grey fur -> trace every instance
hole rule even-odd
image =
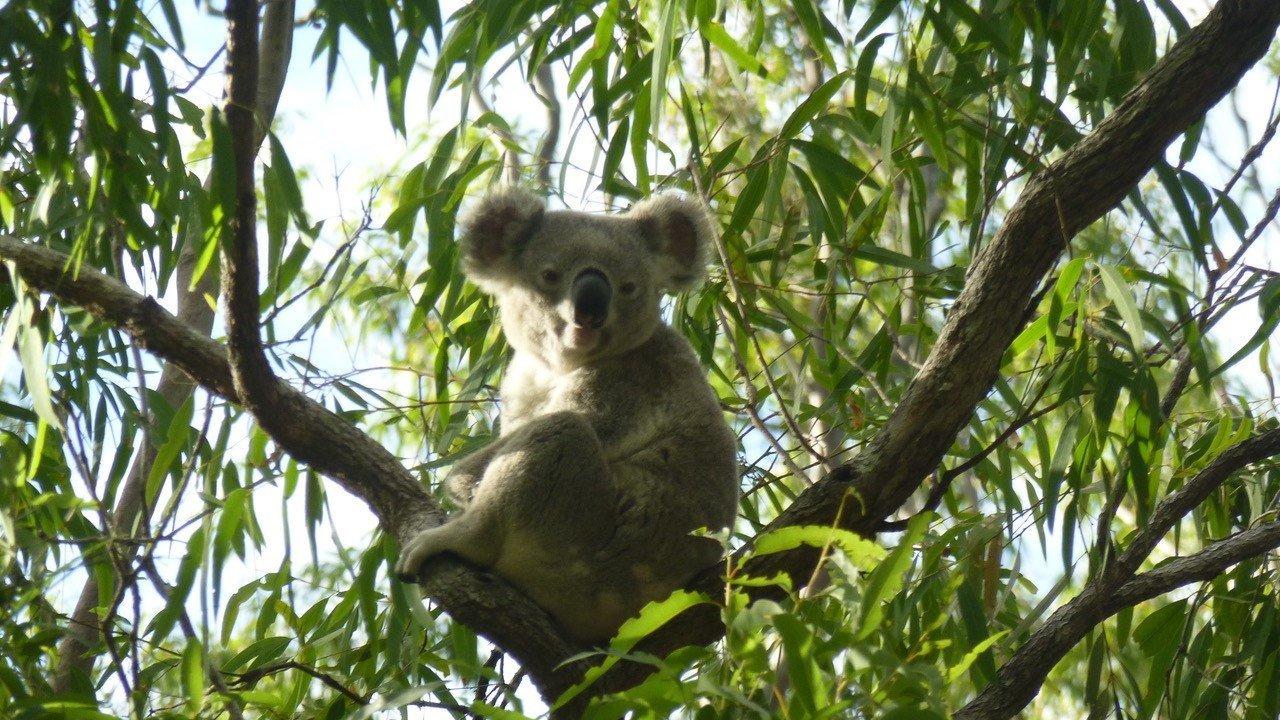
[[[662,291],[688,288],[702,278],[713,241],[711,220],[701,203],[671,195],[656,196],[619,215],[596,215],[570,211],[548,211],[539,197],[510,189],[483,200],[464,222],[461,246],[467,276],[497,298],[502,325],[515,354],[502,382],[502,430],[499,439],[454,465],[445,486],[465,509],[445,524],[423,532],[404,548],[396,569],[399,576],[411,579],[427,558],[447,551],[499,573],[533,598],[576,640],[601,643],[647,602],[664,597],[719,558],[718,544],[689,534],[698,528],[723,529],[733,522],[739,492],[734,437],[689,343],[660,320],[659,301]],[[614,290],[604,327],[583,337],[575,334],[568,288],[571,280],[588,267],[604,274]]]

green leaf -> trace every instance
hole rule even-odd
[[[44,343],[38,328],[31,325],[26,325],[21,328],[18,347],[27,392],[33,404],[33,408],[43,422],[54,428],[62,428],[61,423],[53,409],[50,389],[48,383],[48,369],[44,359]]]
[[[1259,293],[1258,303],[1262,318],[1262,323],[1252,336],[1227,360],[1213,370],[1204,378],[1205,382],[1221,374],[1250,355],[1269,339],[1280,324],[1280,278],[1273,277],[1268,279]]]
[[[247,671],[263,665],[278,662],[283,656],[291,641],[289,637],[277,636],[271,636],[257,640],[222,665],[223,672]]]
[[[859,627],[855,635],[857,640],[864,640],[877,630],[883,618],[885,604],[902,589],[911,563],[915,544],[920,541],[933,518],[933,513],[921,513],[911,518],[907,528],[897,545],[876,568],[869,577],[862,593]]]
[[[793,111],[784,123],[776,138],[780,140],[793,138],[821,112],[827,108],[831,100],[852,74],[851,70],[846,70],[834,75],[815,90]]]
[[[759,60],[742,48],[727,32],[721,24],[711,20],[706,20],[701,23],[699,28],[702,35],[737,65],[744,70],[763,76],[767,76],[767,72]]]
[[[193,715],[199,714],[204,705],[205,699],[205,675],[203,661],[203,648],[198,640],[192,639],[187,642],[183,653],[182,662],[182,671],[183,685],[188,704],[188,709]]]
[[[1099,264],[1098,267],[1105,290],[1119,312],[1124,322],[1125,328],[1130,336],[1134,350],[1140,352],[1144,346],[1144,332],[1140,314],[1132,291],[1116,269],[1110,266]]]
[[[705,594],[683,590],[677,590],[664,600],[651,602],[641,609],[640,613],[624,622],[610,644],[608,654],[600,665],[590,668],[581,681],[564,692],[553,704],[552,709],[562,707],[590,686],[616,664],[640,641],[686,610],[697,605],[710,602]]]
[[[676,0],[661,0],[661,10],[654,44],[650,88],[649,122],[644,129],[648,132],[650,138],[657,137],[659,124],[666,97],[667,76],[672,57],[678,17],[676,10]]]
[[[162,638],[170,632],[184,609],[186,600],[194,583],[198,571],[203,565],[206,546],[206,531],[201,527],[194,532],[187,544],[187,550],[179,566],[177,578],[161,611],[153,619],[147,631]]]
[[[788,526],[766,532],[757,537],[751,548],[752,556],[760,556],[792,550],[803,545],[820,548],[837,547],[856,565],[865,570],[870,570],[887,555],[887,551],[880,545],[847,530],[824,526]]]
[[[785,613],[779,613],[772,618],[782,640],[784,654],[787,660],[787,672],[792,685],[790,695],[792,717],[814,717],[829,705],[828,690],[823,681],[822,674],[816,666],[813,631],[797,618]]]
[[[792,6],[799,20],[805,35],[814,51],[822,58],[827,65],[834,65],[834,60],[827,45],[824,34],[824,24],[820,7],[814,0],[792,0]]]
[[[957,682],[979,657],[1009,632],[1008,630],[1002,630],[991,635],[978,643],[957,663],[949,668],[947,674],[947,682],[953,684]]]

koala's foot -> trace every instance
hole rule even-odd
[[[445,553],[453,553],[472,563],[488,568],[496,561],[498,547],[492,532],[484,532],[485,527],[476,514],[464,513],[442,525],[424,530],[415,537],[403,548],[395,568],[395,574],[398,579],[408,582],[414,581],[423,563],[432,557]]]

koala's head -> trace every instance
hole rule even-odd
[[[660,323],[660,294],[689,288],[700,282],[711,253],[714,229],[706,208],[700,202],[667,193],[639,203],[623,214],[607,215],[547,209],[543,200],[530,192],[513,189],[494,193],[479,203],[462,223],[461,249],[464,271],[480,287],[497,298],[506,338],[519,351],[532,353],[552,365],[576,366],[628,351],[647,341]]]

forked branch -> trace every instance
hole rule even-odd
[[[1190,583],[1211,579],[1231,566],[1280,546],[1280,523],[1273,522],[1251,528],[1232,537],[1209,545],[1198,553],[1168,561],[1147,572],[1136,575],[1137,568],[1148,559],[1156,544],[1196,505],[1236,473],[1258,461],[1280,454],[1280,428],[1262,432],[1224,451],[1207,466],[1161,502],[1114,565],[1096,574],[1075,598],[1057,610],[1019,646],[997,672],[996,679],[954,716],[959,720],[1004,720],[1020,712],[1037,694],[1051,669],[1082,639],[1100,623],[1125,608]]]

